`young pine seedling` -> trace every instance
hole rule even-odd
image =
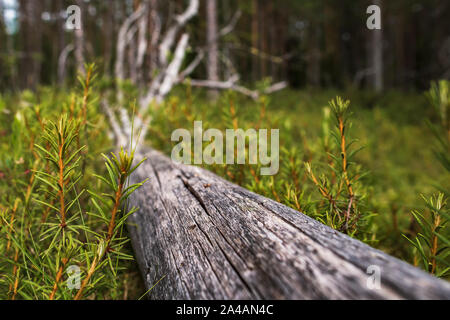
[[[362,148],[353,148],[352,146],[357,140],[349,140],[348,133],[351,126],[349,110],[348,109],[350,102],[349,100],[344,101],[341,97],[337,97],[329,102],[329,107],[334,117],[334,130],[332,130],[325,124],[324,129],[326,138],[324,142],[325,151],[327,154],[325,167],[328,168],[319,175],[316,175],[310,162],[305,163],[306,172],[312,182],[316,187],[321,197],[326,205],[321,204],[319,210],[325,218],[321,221],[334,228],[349,234],[355,234],[362,220],[362,214],[360,207],[363,202],[365,195],[365,191],[358,182],[366,173],[362,173],[353,160],[355,156]],[[324,114],[329,115],[330,111]]]
[[[439,277],[446,277],[450,275],[450,241],[446,234],[446,227],[449,221],[450,211],[448,210],[446,200],[442,192],[437,195],[433,196],[428,199],[424,197],[423,198],[430,214],[428,215],[417,210],[413,210],[412,214],[420,229],[415,238],[411,239],[404,235],[404,236],[414,247],[419,258],[422,263],[423,269]]]
[[[4,287],[8,299],[78,299],[98,297],[106,293],[113,287],[117,287],[118,272],[123,269],[121,261],[134,259],[123,251],[128,240],[123,234],[123,228],[126,220],[137,208],[129,209],[127,201],[130,195],[144,183],[129,184],[129,177],[145,159],[134,166],[134,150],[127,152],[122,149],[116,156],[113,152],[110,157],[103,155],[105,159],[106,175],[93,175],[103,184],[96,184],[95,191],[84,192],[89,186],[84,181],[94,186],[92,179],[82,179],[82,151],[84,147],[76,147],[79,130],[78,122],[63,115],[57,123],[48,123],[42,138],[42,143],[35,146],[40,155],[40,163],[44,170],[35,170],[36,178],[40,187],[39,192],[33,194],[33,199],[26,209],[25,202],[18,200],[12,210],[1,210],[0,230],[8,241],[2,241],[1,246],[7,249],[6,256],[1,259],[0,267],[4,275],[0,280],[0,285]],[[78,269],[79,284],[70,288],[71,272]],[[42,216],[48,208],[48,215],[43,223]]]

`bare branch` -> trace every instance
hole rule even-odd
[[[109,106],[105,100],[101,100],[101,106],[105,113],[108,119],[114,134],[115,140],[116,138],[117,145],[122,146],[126,146],[128,140],[120,125],[117,121],[116,117],[114,113]]]
[[[59,57],[58,62],[58,79],[60,83],[63,83],[65,78],[66,64],[68,56],[73,49],[75,48],[73,44],[69,44],[63,49]]]
[[[226,81],[221,81],[199,80],[190,80],[190,85],[197,87],[202,87],[211,89],[228,90],[233,90],[250,97],[256,101],[262,94],[270,94],[283,89],[288,86],[288,82],[280,82],[272,85],[261,92],[254,90],[249,89],[243,86],[237,84],[239,77],[235,75]]]
[[[178,78],[178,82],[181,82],[194,71],[203,59],[205,56],[205,52],[204,50],[200,50],[193,61],[179,74]]]
[[[157,11],[155,7],[156,7],[156,2],[157,1],[153,0],[154,2],[152,5],[151,15],[152,25],[152,29],[150,44],[151,51],[150,58],[151,59],[150,64],[150,71],[153,72],[156,68],[158,61],[158,43],[160,38],[162,27],[162,25],[161,20]]]
[[[117,56],[115,66],[115,74],[116,78],[120,79],[124,79],[125,75],[124,68],[124,60],[125,50],[127,43],[127,37],[129,30],[131,26],[136,20],[140,18],[143,13],[145,12],[144,7],[146,6],[140,6],[138,10],[134,12],[126,19],[120,28],[117,43]]]
[[[233,16],[229,23],[219,31],[218,36],[218,38],[222,37],[228,34],[232,31],[233,31],[236,25],[242,14],[242,13],[239,9]]]
[[[173,86],[177,81],[180,68],[183,61],[188,43],[189,37],[187,33],[184,33],[181,37],[177,45],[174,55],[173,59],[167,68],[165,73],[165,77],[161,85],[157,96],[157,100],[160,100],[167,95],[167,93],[171,90]]]
[[[125,75],[124,64],[124,55],[127,47],[132,46],[132,42],[136,39],[135,35],[138,31],[137,47],[130,52],[130,59],[136,56],[136,61],[130,61],[130,69],[134,64],[136,72],[143,66],[148,43],[147,39],[150,15],[152,28],[150,43],[150,50],[159,50],[150,52],[152,72],[159,68],[157,75],[153,77],[152,81],[148,89],[139,100],[140,104],[138,115],[135,119],[135,128],[141,133],[144,138],[151,120],[146,114],[151,101],[161,102],[175,85],[185,80],[199,65],[210,48],[211,41],[205,46],[197,49],[197,55],[182,72],[181,69],[189,43],[189,36],[186,32],[179,36],[180,30],[198,13],[199,5],[199,0],[190,0],[187,8],[183,13],[170,20],[174,23],[169,26],[161,40],[161,21],[156,10],[156,0],[150,1],[146,0],[122,25],[119,32],[117,48],[117,56],[115,74],[118,79],[123,79]],[[231,89],[257,100],[262,94],[268,94],[284,88],[287,84],[283,82],[275,84],[261,92],[249,89],[238,84],[239,77],[231,61],[226,60],[227,69],[231,72],[231,77],[225,81],[192,80],[191,85],[201,87],[224,90]],[[134,138],[128,113],[125,108],[121,108],[118,112],[120,119],[120,124],[114,114],[106,105],[105,110],[113,128],[115,136],[122,144]],[[219,31],[215,39],[225,36],[233,30],[242,13],[238,10],[233,16],[228,24]],[[173,57],[169,62],[169,54],[173,49]]]
[[[210,48],[208,44],[206,47],[197,49],[197,54],[193,61],[186,68],[186,69],[181,72],[178,78],[178,81],[181,82],[194,71],[206,55],[206,51]],[[230,22],[223,28],[219,31],[216,37],[211,40],[216,41],[217,39],[226,35],[230,33],[235,27],[238,21],[241,16],[241,12],[239,9],[233,16]]]
[[[170,52],[170,49],[173,45],[175,41],[176,36],[179,30],[191,19],[197,14],[199,6],[199,0],[190,0],[189,4],[186,10],[183,14],[179,15],[175,18],[175,24],[169,28],[164,37],[160,45],[159,54],[159,59],[160,65],[164,66],[168,64],[167,58]]]
[[[128,69],[129,73],[128,77],[132,80],[133,83],[137,83],[138,78],[137,80],[138,75],[136,63],[137,48],[137,44],[135,40],[134,42],[134,37],[138,30],[138,26],[134,25],[129,29],[127,33],[126,42],[126,47],[128,47]]]
[[[132,124],[130,120],[130,118],[126,109],[122,107],[122,108],[119,109],[120,115],[120,120],[122,124],[123,131],[128,139],[129,141],[132,136]]]
[[[152,81],[149,88],[147,92],[140,100],[140,113],[144,113],[146,109],[152,100],[154,100],[156,94],[164,78],[165,72],[160,72]]]
[[[239,79],[240,78],[236,75],[225,81],[220,81],[202,80],[198,80],[192,79],[189,81],[191,85],[195,86],[200,87],[215,89],[220,89],[225,90],[233,88],[236,84],[236,83]]]
[[[289,84],[288,83],[287,81],[283,81],[274,84],[264,90],[264,94],[271,94],[277,91],[283,90],[283,89],[287,88]]]

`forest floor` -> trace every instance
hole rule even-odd
[[[423,93],[409,93],[393,91],[378,95],[371,92],[357,91],[319,90],[286,90],[273,95],[263,101],[257,102],[232,94],[224,94],[216,101],[211,101],[203,91],[180,90],[168,99],[166,109],[155,112],[155,116],[148,139],[153,146],[164,151],[169,155],[175,143],[169,141],[170,132],[176,128],[193,129],[193,120],[202,120],[205,128],[218,128],[224,130],[230,114],[229,108],[234,109],[238,127],[244,130],[257,127],[269,129],[280,128],[280,148],[291,150],[290,155],[296,158],[296,163],[303,167],[303,161],[319,164],[326,155],[323,146],[324,108],[328,106],[328,101],[339,95],[350,100],[351,121],[350,136],[356,140],[355,144],[364,148],[355,156],[355,162],[369,173],[363,181],[367,198],[366,210],[375,215],[370,228],[372,235],[371,244],[395,256],[413,263],[412,247],[402,235],[414,236],[417,232],[411,210],[422,210],[425,206],[421,195],[428,196],[436,192],[436,186],[449,187],[449,175],[433,155],[435,140],[425,121],[435,119],[434,110]],[[248,174],[243,178],[234,178],[225,170],[212,166],[206,166],[225,178],[264,195],[275,199],[295,208],[293,204],[286,199],[282,185],[288,179],[281,171],[272,178],[275,183],[275,190],[256,189],[253,184],[254,176]],[[305,175],[303,168],[297,168],[306,203],[319,201],[320,196]],[[280,160],[281,169],[290,160],[281,153]],[[303,210],[304,213],[313,216],[317,213]],[[244,171],[250,169],[246,165]]]
[[[329,101],[338,96],[351,100],[345,132],[350,162],[348,170],[354,181],[350,204],[356,217],[354,227],[343,231],[350,235],[403,260],[421,267],[420,256],[405,236],[413,240],[421,230],[411,211],[416,210],[429,217],[430,212],[420,195],[429,197],[439,189],[449,190],[449,174],[436,159],[434,153],[436,141],[426,121],[439,122],[435,112],[424,93],[391,91],[380,95],[365,91],[315,90],[285,90],[255,101],[232,92],[222,92],[216,100],[210,99],[205,91],[184,86],[175,89],[162,105],[149,108],[152,119],[146,139],[151,146],[170,155],[175,144],[170,138],[174,130],[182,128],[192,132],[194,121],[202,121],[204,130],[214,128],[224,131],[229,128],[280,129],[280,170],[275,176],[259,176],[256,165],[208,165],[204,166],[221,176],[250,190],[287,205],[341,231],[342,223],[339,213],[348,206],[347,189],[337,192],[337,206],[332,208],[319,192],[318,183],[332,192],[341,188],[344,175],[338,169],[341,155],[339,141],[333,143],[336,132]],[[42,231],[48,226],[59,226],[59,215],[41,205],[48,200],[44,192],[46,187],[35,175],[36,170],[48,170],[44,157],[35,149],[36,144],[46,145],[42,137],[42,129],[60,118],[62,114],[69,114],[69,120],[87,124],[74,142],[73,150],[85,144],[81,157],[79,190],[111,191],[95,177],[94,173],[108,178],[101,155],[115,149],[108,135],[108,123],[97,102],[101,92],[93,88],[85,101],[82,89],[65,90],[43,87],[36,93],[25,91],[19,94],[0,94],[0,209],[3,223],[0,249],[8,253],[0,264],[0,297],[11,298],[11,291],[16,284],[18,298],[47,298],[52,290],[59,261],[43,260],[49,240]],[[135,261],[126,261],[107,272],[105,277],[102,273],[95,274],[96,283],[85,296],[90,299],[138,299],[145,292]],[[86,191],[80,196],[68,194],[66,199],[78,204],[67,213],[84,229],[90,229],[93,235],[103,234],[104,224],[98,216],[89,216],[99,208]],[[44,282],[39,268],[29,268],[26,263],[47,265],[46,270],[50,270]],[[60,290],[56,292],[58,298],[71,299],[72,293]],[[79,258],[79,263],[86,271],[91,259]],[[122,250],[131,260],[132,250],[128,242]],[[25,274],[18,269],[17,264],[28,270],[27,281],[20,281]],[[132,89],[124,98],[131,103],[136,98]],[[33,242],[32,232],[44,239],[42,243]],[[17,228],[17,242],[11,242],[13,228]],[[94,255],[97,247],[93,236],[90,251]],[[79,243],[87,241],[82,234],[77,234]],[[307,164],[320,182],[314,182]],[[14,255],[12,249],[25,255]],[[46,218],[52,223],[43,224]],[[133,102],[128,111],[133,112]],[[112,209],[106,204],[105,211]],[[31,226],[32,233],[25,230]],[[31,251],[27,249],[40,245]]]

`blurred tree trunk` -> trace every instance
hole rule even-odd
[[[369,68],[371,68],[371,76],[369,76],[369,84],[371,88],[378,92],[382,91],[384,86],[383,79],[383,26],[383,20],[380,29],[369,30],[370,36],[369,40],[368,53],[368,60]],[[373,0],[372,3],[382,8],[382,0]],[[383,17],[382,13],[380,17]]]
[[[396,16],[392,17],[390,25],[394,31],[394,36],[393,43],[395,50],[394,55],[395,59],[394,64],[395,62],[394,75],[391,70],[390,74],[385,74],[384,79],[385,84],[388,86],[393,84],[394,85],[402,87],[406,87],[408,77],[406,68],[405,64],[407,61],[407,53],[405,50],[405,36],[407,33],[405,29],[405,20],[404,13],[400,11]],[[388,60],[384,62],[388,65],[391,65]],[[391,83],[388,83],[389,78],[391,78]],[[390,59],[388,56],[386,60]]]
[[[103,52],[104,74],[110,76],[111,74],[111,64],[113,51],[114,49],[114,45],[113,41],[115,33],[115,27],[114,14],[116,9],[116,1],[112,2],[114,3],[109,3],[105,5],[103,16],[104,27],[103,30],[104,34],[103,45]]]
[[[153,76],[157,66],[158,53],[158,49],[157,45],[160,35],[161,24],[159,20],[160,18],[158,10],[158,0],[150,0],[149,21],[149,26],[150,41],[147,50],[147,54],[149,58],[149,71],[144,76],[144,81],[149,81]]]
[[[263,78],[267,76],[267,55],[268,51],[267,38],[268,33],[267,30],[269,28],[273,28],[267,22],[267,8],[268,8],[266,0],[260,0],[260,5],[258,10],[258,14],[259,38],[259,47],[260,49],[258,53],[259,57],[260,69],[260,77]]]
[[[20,82],[22,88],[28,88],[34,90],[38,84],[40,79],[42,47],[42,2],[33,0],[19,0],[20,37],[21,41],[20,46],[21,51],[20,66],[19,72],[21,77]]]
[[[5,40],[7,32],[6,31],[6,23],[4,17],[5,12],[4,11],[4,6],[2,1],[0,1],[0,40]]]
[[[2,88],[3,84],[3,83],[7,81],[7,71],[6,64],[3,57],[5,53],[6,48],[7,47],[2,45],[1,47],[0,45],[0,88]],[[3,4],[1,0],[0,3],[0,43],[5,44],[7,43],[6,27],[4,19],[4,13]]]
[[[0,41],[3,41],[0,43],[4,43],[6,32],[6,27],[4,19],[4,10],[2,1],[0,1]]]
[[[277,35],[276,16],[277,16],[274,7],[274,0],[269,0],[267,11],[268,11],[268,29],[269,35],[268,33],[269,39],[269,52],[272,58],[270,62],[270,74],[271,78],[275,81],[277,78],[277,65],[273,58],[279,55],[281,48],[277,48]]]
[[[308,45],[307,68],[306,73],[308,85],[316,87],[316,86],[320,86],[321,64],[320,66],[321,61],[320,38],[320,27],[318,24],[311,21],[308,33]]]
[[[227,17],[227,20],[231,17],[233,16],[234,12],[232,12],[232,2],[230,1],[222,1],[220,2],[221,8],[220,6],[219,12],[223,12],[223,17]],[[221,50],[223,54],[229,61],[234,67],[235,64],[235,60],[234,51],[230,49],[230,44],[228,43],[224,43],[221,48]],[[221,75],[226,79],[230,78],[232,75],[233,71],[228,69],[231,69],[226,67],[222,69],[219,69],[219,76]]]
[[[258,10],[259,12],[258,0],[252,0],[252,6],[251,37],[251,41],[252,49],[251,47],[252,65],[252,80],[255,81],[259,78],[258,77],[259,47],[258,42],[259,44],[259,28],[258,17],[259,19]]]
[[[276,37],[278,39],[277,44],[278,49],[282,56],[287,53],[286,46],[288,35],[289,20],[288,15],[285,8],[282,8],[277,16],[277,20],[278,30]],[[286,59],[282,60],[280,73],[279,75],[280,79],[287,79],[288,69],[288,63]]]
[[[129,41],[128,50],[128,63],[129,78],[131,79],[132,83],[137,84],[138,82],[137,63],[136,59],[137,55],[137,47],[138,47],[136,39],[133,39],[133,40]],[[133,11],[136,12],[138,11],[141,5],[141,1],[139,0],[134,0],[133,3]],[[137,31],[137,26],[134,26],[134,30],[132,33],[130,30],[130,34],[135,34],[139,31]],[[128,42],[128,37],[124,40]],[[136,36],[132,35],[133,38]]]
[[[59,56],[63,51],[65,47],[65,20],[62,15],[62,14],[66,9],[64,5],[63,1],[57,1],[53,3],[54,7],[53,11],[56,19],[55,24],[56,30],[54,30],[54,35],[52,38],[56,40],[57,45],[53,47],[55,48],[53,55],[54,57],[54,64],[56,73],[56,77],[57,81],[61,84],[65,82],[64,76],[65,78],[64,72],[61,78],[58,78],[58,62]],[[49,30],[50,32],[53,30]]]
[[[207,60],[207,79],[213,81],[219,81],[219,59],[218,36],[218,23],[217,0],[206,0],[206,12],[207,40],[208,47]],[[209,94],[211,98],[217,98],[218,93],[217,90],[210,90]]]
[[[324,27],[325,49],[324,60],[325,58],[326,63],[325,81],[325,85],[336,85],[341,81],[342,77],[340,58],[339,42],[340,30],[339,11],[340,7],[337,2],[328,0],[324,4]]]
[[[80,7],[81,11],[81,28],[74,30],[75,44],[75,55],[76,67],[78,72],[84,72],[84,66],[85,60],[84,56],[85,46],[85,39],[84,30],[86,25],[86,15],[85,4],[83,0],[76,0],[76,4]]]
[[[450,26],[450,21],[448,13],[450,12],[450,5],[448,1],[446,2],[441,2],[435,12],[436,14],[436,29],[437,31],[433,33],[435,39],[433,42],[435,48],[434,50],[437,56],[436,60],[437,64],[437,77],[444,79],[450,79],[450,32],[449,34]]]

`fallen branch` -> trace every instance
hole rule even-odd
[[[236,83],[239,78],[237,76],[233,76],[233,77],[226,81],[197,80],[190,80],[189,82],[192,86],[212,89],[227,90],[233,90],[250,97],[255,100],[259,99],[262,94],[271,94],[277,91],[285,89],[288,85],[288,83],[284,81],[282,82],[276,83],[265,89],[261,91],[249,89]]]

